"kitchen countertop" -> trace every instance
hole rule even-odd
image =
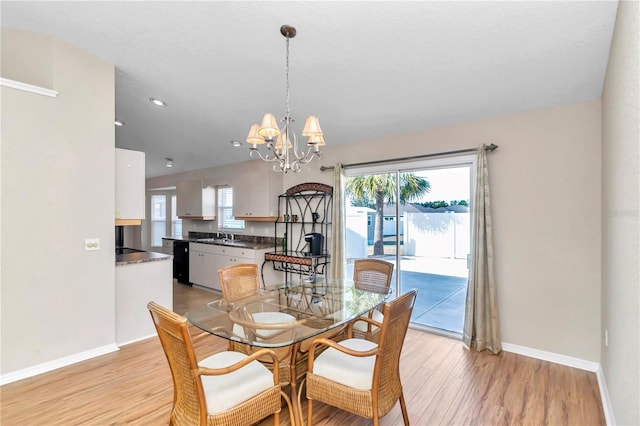
[[[116,254],[116,266],[156,261],[172,260],[173,256],[171,255],[160,253],[148,251],[142,251],[138,252],[125,254]]]
[[[215,245],[244,248],[256,250],[265,249],[269,249],[274,247],[274,243],[269,243],[252,241],[248,241],[239,239],[222,241],[202,241],[202,238],[187,238],[167,237],[163,237],[163,239],[186,241],[193,243]]]

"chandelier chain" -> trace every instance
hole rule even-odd
[[[290,93],[289,72],[290,68],[289,63],[289,45],[290,37],[286,35],[286,106],[285,117],[289,118],[290,114]]]

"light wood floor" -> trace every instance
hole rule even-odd
[[[403,350],[401,368],[405,395],[412,425],[604,425],[605,421],[595,374],[506,352],[497,356],[469,351],[458,341],[409,329]],[[5,426],[70,425],[167,425],[173,396],[170,372],[160,345],[156,337],[122,347],[120,351],[1,387],[0,425]],[[320,425],[370,425],[369,421],[317,403],[314,407],[314,423]],[[179,284],[174,284],[174,309],[181,314],[191,306],[213,298],[211,293]],[[196,343],[196,351],[200,357],[226,349],[226,342],[211,336]],[[381,421],[382,425],[402,425],[401,409],[397,406]],[[272,425],[270,417],[260,425]],[[288,424],[288,417],[283,415],[284,424]]]

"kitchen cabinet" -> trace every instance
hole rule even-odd
[[[263,263],[265,254],[268,249],[255,249],[208,244],[194,243],[189,243],[189,281],[194,284],[221,291],[218,276],[219,269],[232,264],[241,263],[254,263],[260,266]],[[275,284],[274,280],[270,278],[269,284]]]
[[[177,187],[177,216],[182,219],[215,220],[216,216],[215,188],[211,187],[203,187],[203,180],[188,181],[178,182]]]
[[[270,169],[266,171],[262,168],[257,168],[235,175],[233,183],[233,211],[235,219],[249,221],[267,221],[272,222],[276,220],[278,209],[278,197],[282,189],[282,178],[281,174],[275,173]]]
[[[212,245],[193,243],[189,243],[189,281],[194,284],[220,291],[220,287],[218,277],[217,255]]]
[[[145,219],[145,153],[131,150],[115,148],[115,215],[116,225],[140,225],[142,219]]]

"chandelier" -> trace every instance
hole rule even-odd
[[[274,162],[273,170],[285,173],[290,171],[297,172],[301,171],[301,165],[310,162],[316,155],[320,157],[320,149],[325,143],[317,116],[307,116],[302,133],[303,136],[308,137],[306,151],[298,145],[298,141],[293,128],[295,122],[290,113],[289,96],[289,40],[295,37],[296,33],[295,27],[288,25],[283,25],[280,29],[281,34],[286,38],[286,105],[285,114],[282,120],[282,128],[279,128],[275,116],[270,113],[264,115],[261,125],[252,124],[246,141],[250,144],[250,156],[253,157],[256,153],[264,162]],[[267,152],[264,156],[258,149],[258,145],[266,144]]]

